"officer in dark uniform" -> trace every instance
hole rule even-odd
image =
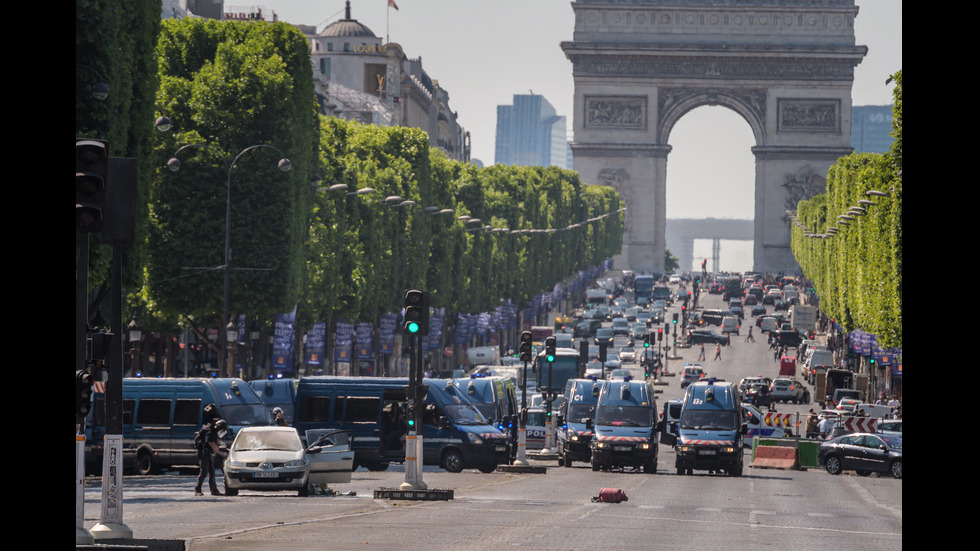
[[[195,489],[195,496],[203,496],[202,489],[204,478],[208,478],[211,495],[216,496],[224,495],[218,489],[215,476],[214,456],[220,454],[219,441],[227,432],[227,424],[223,419],[219,419],[212,424],[205,424],[202,428],[202,439],[197,451],[200,467],[200,471]]]

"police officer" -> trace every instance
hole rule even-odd
[[[279,406],[274,407],[272,411],[275,423],[278,426],[289,426],[285,418],[283,410]]]
[[[211,495],[216,496],[224,495],[218,489],[215,476],[214,455],[221,455],[218,443],[227,433],[227,424],[223,419],[219,419],[212,424],[205,424],[202,428],[202,438],[197,450],[200,467],[200,471],[195,489],[195,496],[203,496],[202,489],[204,478],[208,478]]]

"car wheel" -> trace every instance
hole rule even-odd
[[[497,466],[492,464],[488,464],[484,465],[480,465],[479,470],[483,473],[487,474],[492,473],[497,470]]]
[[[842,471],[842,466],[839,458],[835,455],[831,455],[825,458],[825,467],[828,473],[835,475],[839,475]]]
[[[902,479],[902,460],[900,459],[892,462],[890,466],[890,472],[893,477],[898,479]]]
[[[306,497],[310,495],[310,487],[309,483],[305,483],[302,487],[298,489],[297,493],[298,497]]]
[[[461,454],[458,450],[450,450],[445,453],[443,461],[444,468],[449,472],[458,473],[463,470],[463,458]]]
[[[601,467],[601,466],[594,456],[593,457],[591,461],[591,466],[593,471],[599,471]]]
[[[230,488],[227,484],[227,480],[225,480],[224,485],[225,491],[225,495],[228,496],[237,496],[239,492],[240,491],[236,488]]]
[[[734,477],[741,477],[743,473],[743,465],[739,464],[738,466],[728,469],[727,472],[728,475]]]
[[[655,474],[657,470],[658,464],[657,460],[653,460],[645,463],[643,467],[644,473],[649,474]]]
[[[858,475],[864,477],[870,476],[871,472],[866,470],[857,470],[856,473]]]
[[[388,470],[390,463],[386,462],[379,462],[377,463],[373,463],[366,465],[367,469],[374,472],[383,471]]]
[[[149,475],[158,473],[158,468],[154,461],[151,453],[147,450],[142,450],[137,454],[136,469],[138,474],[143,475]]]

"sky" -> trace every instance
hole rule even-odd
[[[424,70],[449,93],[449,107],[458,114],[458,121],[471,136],[472,157],[493,165],[497,105],[512,104],[514,94],[536,93],[545,97],[572,127],[574,85],[570,65],[559,44],[573,39],[574,16],[570,0],[394,0],[399,9],[388,8],[388,0],[351,0],[352,18],[367,26],[378,36],[400,44],[409,58],[421,57]],[[754,161],[750,149],[754,143],[747,123],[731,111],[720,107],[701,107],[685,115],[671,132],[667,177],[667,218],[723,218],[750,219],[754,217]],[[891,104],[893,85],[886,85],[886,79],[902,67],[902,0],[856,0],[859,10],[855,23],[856,44],[869,47],[868,55],[856,68],[851,100],[854,106]],[[273,10],[281,21],[322,27],[344,17],[345,0],[268,0],[239,4],[226,0],[226,7],[256,5]],[[742,271],[751,269],[751,243],[746,254],[744,244],[722,243],[722,269]],[[695,244],[695,257],[706,256],[698,251],[705,243]]]

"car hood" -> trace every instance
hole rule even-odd
[[[566,422],[565,425],[567,429],[573,432],[578,435],[583,436],[589,436],[593,434],[593,429],[587,429],[585,422]]]
[[[607,425],[595,426],[594,433],[594,438],[598,441],[608,441],[613,442],[620,441],[625,442],[630,441],[641,442],[645,442],[650,440],[652,432],[652,427],[615,426]]]
[[[732,430],[705,430],[679,429],[679,444],[686,444],[729,445],[734,444],[737,438],[738,431]]]
[[[230,450],[228,458],[230,460],[241,461],[249,463],[259,463],[263,462],[278,463],[283,463],[294,460],[303,458],[305,452],[302,450],[295,451],[273,450]]]

